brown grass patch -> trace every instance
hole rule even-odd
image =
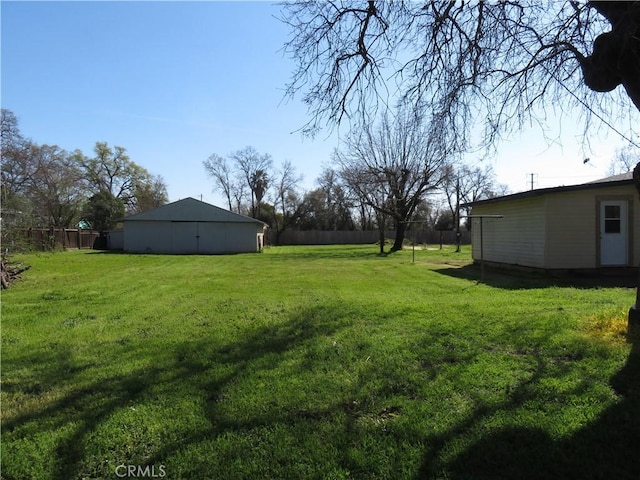
[[[593,315],[585,319],[586,329],[588,335],[594,337],[613,342],[622,342],[626,341],[628,332],[628,312],[625,310],[607,310]]]

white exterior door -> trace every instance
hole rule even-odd
[[[600,205],[600,264],[604,266],[627,265],[628,261],[628,203],[624,200],[602,201]]]

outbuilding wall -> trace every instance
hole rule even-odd
[[[484,261],[537,268],[570,270],[575,269],[594,269],[599,267],[600,247],[599,239],[600,235],[599,216],[600,202],[610,200],[627,200],[629,211],[629,267],[640,264],[640,195],[632,184],[607,187],[597,185],[597,188],[554,192],[531,197],[511,199],[473,206],[472,215],[503,215],[502,219],[484,219]],[[479,219],[473,219],[472,229],[473,259],[480,261],[480,238]]]
[[[632,236],[631,240],[632,246],[631,250],[633,255],[632,260],[632,265],[640,265],[640,195],[637,190],[630,193],[633,199],[631,204],[632,212],[631,211],[632,223]]]
[[[548,263],[547,268],[570,269],[592,269],[598,267],[599,249],[599,209],[600,201],[626,199],[629,205],[630,235],[629,249],[630,257],[630,265],[635,265],[640,258],[640,252],[637,243],[634,239],[639,239],[638,202],[638,193],[632,185],[627,187],[605,188],[557,193],[549,195],[547,216],[548,220]]]
[[[124,250],[124,231],[121,229],[118,230],[111,230],[107,232],[107,248],[110,250]]]
[[[484,218],[482,228],[482,245],[484,261],[540,268],[545,268],[546,221],[545,217],[546,201],[545,197],[534,197],[514,200],[509,202],[473,206],[472,216],[483,215],[502,215],[504,218]],[[472,218],[472,251],[473,259],[479,261],[481,256],[480,218]]]
[[[193,222],[171,221],[125,221],[124,248],[126,252],[149,253],[194,254],[210,254],[259,252],[258,235],[262,235],[263,229],[262,224],[233,222]]]
[[[124,222],[124,251],[134,253],[171,253],[171,222],[141,221]]]

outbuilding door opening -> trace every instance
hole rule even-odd
[[[171,222],[171,254],[195,254],[200,253],[200,235],[198,222]]]
[[[628,202],[624,200],[610,200],[600,202],[600,223],[599,227],[600,235],[600,264],[603,266],[613,266],[628,265],[628,260],[629,229],[628,220]]]

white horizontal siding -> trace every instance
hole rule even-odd
[[[598,235],[596,216],[597,203],[595,194],[600,192],[591,190],[563,192],[549,195],[547,216],[548,220],[547,268],[568,269],[596,268],[597,235]]]
[[[599,237],[598,213],[599,201],[611,199],[626,199],[629,205],[630,259],[632,265],[640,264],[640,196],[633,185],[619,185],[606,188],[601,186],[591,189],[553,192],[533,197],[507,200],[473,207],[472,215],[503,215],[503,219],[484,219],[484,259],[488,261],[550,269],[586,269],[597,268]],[[480,243],[479,220],[474,218],[472,231],[473,253],[474,260],[480,260]]]
[[[483,231],[482,246],[484,260],[493,262],[541,268],[545,268],[545,237],[546,233],[545,208],[545,197],[536,197],[515,200],[508,202],[474,206],[471,215],[503,215],[500,219],[488,218],[483,219]],[[475,217],[472,221],[472,252],[474,260],[480,260],[481,253],[480,246],[480,219]]]

